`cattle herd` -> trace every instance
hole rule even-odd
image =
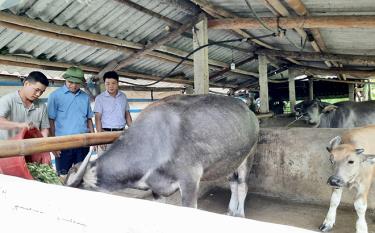
[[[231,194],[228,210],[228,215],[244,217],[244,204],[247,193],[246,178],[249,172],[258,140],[259,126],[256,116],[243,102],[235,98],[216,95],[175,95],[159,100],[144,109],[132,126],[103,154],[93,162],[88,156],[76,170],[70,169],[65,185],[106,192],[110,192],[127,188],[147,189],[151,190],[155,198],[170,195],[179,190],[181,195],[182,205],[196,208],[200,181],[216,179],[227,176],[230,184]],[[367,197],[371,184],[374,171],[375,155],[375,126],[367,126],[375,123],[375,101],[359,102],[343,102],[333,105],[317,100],[301,102],[295,106],[296,114],[314,127],[325,128],[354,128],[326,143],[330,161],[334,164],[334,174],[328,178],[328,183],[333,189],[329,211],[319,230],[326,232],[332,229],[336,218],[336,210],[339,204],[344,187],[354,188],[357,192],[354,203],[357,214],[356,233],[368,232],[365,217],[367,206]]]

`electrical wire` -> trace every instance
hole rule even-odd
[[[185,61],[193,54],[198,51],[204,48],[209,46],[223,44],[223,43],[238,42],[244,42],[249,40],[260,39],[269,37],[274,36],[275,38],[276,34],[277,33],[271,33],[273,34],[269,34],[255,37],[244,38],[227,40],[212,42],[205,45],[199,46],[199,47],[195,49],[184,57],[181,60],[178,64],[165,75],[158,80],[154,82],[147,84],[138,84],[125,81],[121,81],[121,82],[132,85],[137,86],[145,87],[153,85],[158,83],[162,81],[167,78]]]
[[[271,28],[260,18],[252,7],[249,1],[250,0],[245,0],[246,5],[247,5],[258,22],[266,29],[270,31],[274,32],[274,29]],[[288,30],[284,29],[282,29],[278,24],[277,33],[279,36],[282,30],[283,31],[285,35],[284,35],[288,42],[295,46],[297,48],[303,50],[303,48],[301,48],[295,43],[287,37],[286,32]]]

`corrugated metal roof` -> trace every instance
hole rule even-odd
[[[12,13],[55,24],[142,44],[152,41],[157,41],[168,34],[166,22],[114,0],[23,0],[16,6],[10,9]],[[30,54],[35,58],[46,59],[80,65],[102,67],[114,60],[122,60],[130,55],[121,52],[54,39],[44,37],[0,27],[0,51],[4,54]],[[373,43],[373,37],[375,30],[347,29],[320,29],[323,39],[329,52],[360,54],[375,54],[375,43]],[[375,15],[375,7],[374,0],[330,0],[306,0],[302,1],[312,15],[349,15]],[[209,58],[229,65],[232,62],[238,62],[250,57],[255,47],[248,42],[235,42],[222,46],[209,46]],[[168,4],[168,1],[160,0],[134,0],[131,1],[182,24],[187,22],[192,16],[175,4]],[[293,30],[287,30],[286,36],[260,39],[278,49],[297,51],[314,51],[310,43],[304,43],[301,37]],[[147,74],[163,76],[171,70],[176,64],[149,57],[144,57],[133,64],[127,67],[126,70]],[[209,0],[210,3],[241,17],[252,17],[252,13],[243,0]],[[166,45],[189,53],[193,50],[192,45],[191,32],[186,32],[184,35],[168,43]],[[209,40],[214,41],[219,41],[238,38],[234,33],[228,30],[209,30]],[[270,10],[266,7],[263,0],[250,0],[251,4],[255,12],[260,16],[274,16]],[[223,75],[225,81],[240,84],[250,79],[244,75],[228,72]],[[184,73],[188,79],[193,77],[193,67],[186,65],[182,65],[174,73]],[[256,72],[258,65],[257,61],[253,61],[241,66],[241,69]],[[256,30],[246,30],[254,36],[259,36],[271,33],[266,28]],[[230,46],[240,48],[239,50],[230,48]]]

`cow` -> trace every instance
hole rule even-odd
[[[246,177],[248,173],[247,159],[251,164],[257,143],[259,128],[259,124],[256,117],[241,100],[226,96],[212,95],[176,95],[161,99],[145,108],[132,125],[112,146],[95,161],[90,161],[87,156],[76,172],[70,172],[66,180],[67,186],[78,186],[82,182],[83,188],[106,192],[110,192],[127,188],[133,188],[145,190],[150,189],[155,197],[168,196],[179,190],[181,195],[182,205],[196,208],[200,181],[217,179],[226,175],[229,179],[232,194],[229,205],[229,215],[244,217],[244,203],[247,192]]]
[[[342,137],[338,136],[331,140],[327,149],[330,154],[330,160],[334,167],[334,174],[330,176],[327,182],[333,189],[329,209],[325,219],[319,229],[324,232],[331,230],[335,222],[336,214],[336,210],[339,204],[344,187],[354,188],[356,191],[354,206],[358,216],[356,224],[356,233],[368,233],[365,217],[365,213],[367,208],[367,198],[374,174],[375,152],[375,146],[374,142],[375,138],[375,125],[365,127],[353,129],[343,133]]]
[[[318,128],[351,128],[364,126],[372,124],[375,124],[375,101],[355,102],[346,101],[333,104],[326,103],[316,99],[309,101],[304,101],[300,103],[295,106],[296,115],[304,118],[308,123],[313,125]]]

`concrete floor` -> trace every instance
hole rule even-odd
[[[325,203],[321,206],[317,205],[311,205],[285,201],[261,196],[253,194],[248,194],[246,202],[246,218],[267,222],[293,226],[319,232],[318,228],[323,221],[327,212],[329,203]],[[227,206],[229,202],[230,192],[226,190],[216,188],[209,191],[199,199],[198,205],[199,209],[221,214],[225,214],[227,210]],[[339,208],[337,214],[336,224],[331,233],[351,233],[355,232],[356,212],[355,214],[354,208]],[[375,213],[367,211],[367,217],[369,233],[375,233]],[[151,199],[150,193],[135,191],[134,190],[122,195],[147,199]],[[166,203],[170,204],[179,205],[180,201],[179,192],[166,199]]]

